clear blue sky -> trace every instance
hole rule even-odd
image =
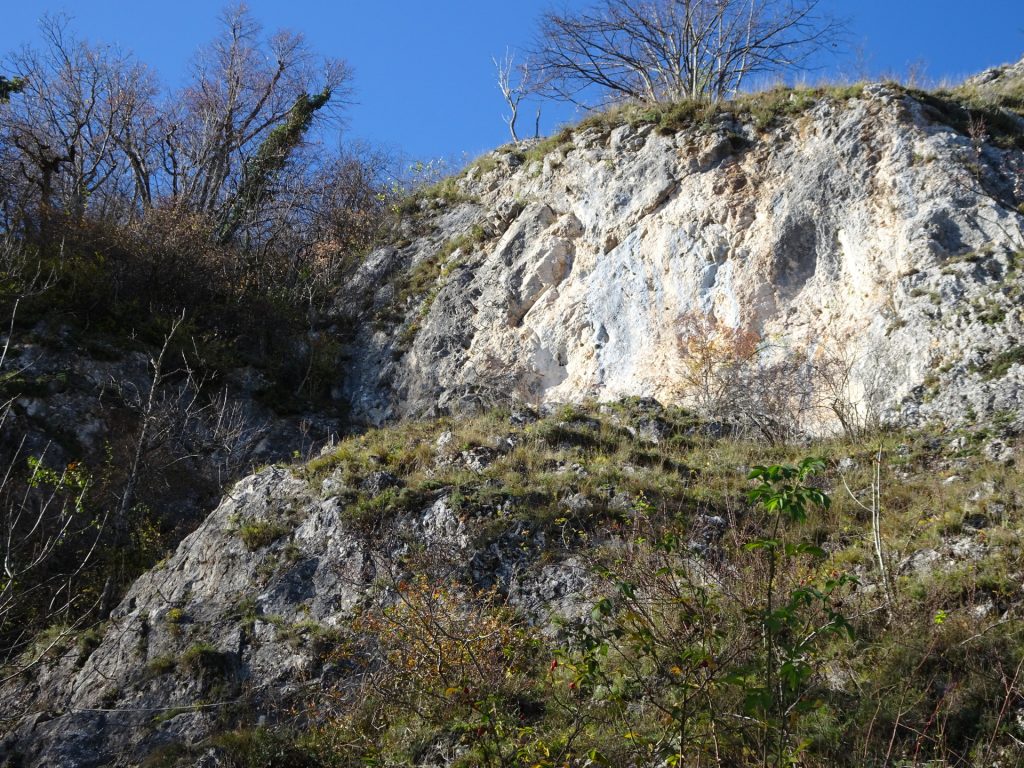
[[[501,119],[503,104],[495,85],[491,56],[529,43],[536,19],[552,0],[249,0],[251,11],[269,29],[285,28],[303,33],[317,52],[346,59],[356,68],[356,103],[349,111],[347,137],[370,140],[420,159],[479,154],[507,140],[507,130]],[[924,62],[930,78],[958,77],[1024,56],[1024,0],[823,0],[835,13],[851,19],[850,39],[873,74],[903,73],[911,62]],[[193,51],[215,34],[220,1],[182,0],[173,3],[137,0],[0,0],[0,53],[36,39],[36,20],[46,12],[65,12],[73,16],[75,31],[93,41],[115,42],[155,68],[169,85],[178,82]],[[548,133],[560,122],[573,119],[572,109],[551,105],[544,108],[542,131]],[[852,57],[831,67],[853,72],[856,67]],[[569,6],[583,6],[584,0],[569,0]]]

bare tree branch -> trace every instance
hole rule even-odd
[[[537,86],[528,61],[516,66],[514,52],[506,50],[504,59],[500,62],[495,58],[491,57],[496,70],[498,87],[510,111],[509,115],[503,117],[504,122],[508,125],[513,141],[519,142],[516,127],[520,105],[524,98],[534,91]]]
[[[547,94],[580,104],[595,89],[608,98],[655,102],[725,98],[738,92],[751,74],[792,70],[807,63],[811,56],[836,42],[841,30],[840,23],[819,11],[820,0],[604,0],[583,11],[548,12],[542,19],[531,60]]]

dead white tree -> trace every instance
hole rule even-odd
[[[861,500],[851,489],[844,475],[840,473],[844,487],[852,501],[865,511],[870,514],[872,530],[872,542],[877,566],[879,570],[881,584],[885,598],[887,608],[890,612],[895,598],[895,593],[884,548],[881,530],[881,480],[882,450],[880,446],[872,463],[872,477],[869,491],[870,497],[867,503]]]
[[[514,52],[506,50],[504,59],[500,62],[492,56],[497,75],[497,84],[510,111],[509,116],[503,116],[503,120],[508,126],[513,140],[518,143],[519,139],[516,128],[521,103],[528,95],[534,91],[536,84],[528,61],[516,65]],[[535,133],[539,133],[539,118],[540,112],[538,107],[537,119],[535,126]]]
[[[543,15],[532,57],[537,74],[542,78],[550,95],[581,103],[595,89],[614,99],[631,99],[646,102],[668,102],[686,99],[721,99],[739,92],[753,74],[791,71],[807,63],[811,56],[838,42],[841,24],[820,10],[821,0],[603,0],[582,11],[552,11]]]

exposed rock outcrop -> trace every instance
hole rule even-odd
[[[248,473],[254,465],[307,453],[344,429],[342,420],[331,414],[282,415],[268,405],[270,381],[253,367],[230,370],[217,388],[190,376],[180,361],[167,361],[155,388],[153,362],[159,350],[147,349],[143,344],[111,339],[42,322],[28,332],[18,332],[8,341],[4,375],[0,380],[0,403],[11,402],[0,429],[0,457],[21,467],[30,456],[59,469],[73,463],[86,462],[99,474],[104,471],[108,483],[122,482],[140,437],[143,420],[148,422],[140,479],[139,502],[148,505],[165,530],[183,531],[173,541],[194,528],[219,500],[224,485]],[[146,411],[152,387],[152,406]]]
[[[111,617],[96,648],[82,653],[70,638],[6,688],[8,715],[19,713],[15,729],[0,746],[0,764],[79,768],[137,764],[161,748],[200,743],[236,718],[274,722],[287,719],[290,707],[306,705],[309,691],[358,688],[363,670],[359,656],[347,662],[330,653],[350,634],[351,621],[363,608],[393,603],[395,585],[418,574],[453,574],[481,589],[499,589],[522,615],[556,633],[553,617],[575,620],[589,610],[591,572],[574,556],[542,561],[548,546],[544,533],[513,517],[495,532],[494,523],[506,515],[500,508],[470,516],[457,510],[447,485],[409,507],[412,511],[366,525],[359,522],[357,500],[381,499],[404,482],[384,470],[369,472],[354,489],[346,484],[344,459],[328,454],[321,462],[328,470],[325,477],[272,466],[239,482],[195,532],[185,538],[171,557],[136,581]],[[426,440],[438,468],[449,466],[451,454],[434,439]],[[522,439],[521,429],[499,440]]]
[[[517,397],[529,402],[563,402],[645,395],[673,402],[685,394],[680,378],[686,364],[679,347],[681,321],[691,315],[710,315],[726,325],[752,330],[768,343],[759,363],[774,359],[841,362],[850,372],[846,395],[862,414],[908,422],[937,418],[965,421],[983,413],[1021,412],[1024,370],[998,357],[1024,342],[1020,254],[1024,249],[1024,154],[1018,144],[1007,148],[957,131],[930,99],[916,97],[894,86],[874,85],[851,98],[821,98],[802,114],[761,129],[750,119],[728,113],[666,135],[647,124],[604,125],[581,130],[548,151],[512,147],[471,167],[457,187],[470,200],[425,215],[428,236],[385,252],[392,269],[416,268],[443,253],[426,297],[408,297],[402,334],[367,333],[356,346],[354,370],[346,386],[357,416],[374,424],[390,417],[459,410],[464,405]],[[820,410],[806,419],[808,429],[835,428]],[[382,253],[365,268],[379,281]],[[442,245],[457,241],[463,245],[447,255]],[[493,221],[493,210],[512,214]],[[1013,75],[1001,70],[991,83]],[[480,236],[464,243],[474,226]]]

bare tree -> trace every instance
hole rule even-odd
[[[737,398],[745,394],[744,368],[753,364],[757,357],[761,344],[761,337],[752,330],[729,327],[710,314],[688,313],[677,320],[677,345],[682,361],[679,377],[681,393],[698,412],[712,418],[724,418],[737,408]]]
[[[129,513],[135,502],[142,462],[147,446],[153,443],[152,432],[155,426],[157,410],[157,397],[164,375],[163,367],[166,354],[173,338],[185,317],[184,313],[174,321],[157,356],[150,361],[153,372],[151,383],[147,394],[144,399],[138,392],[137,406],[141,416],[139,429],[131,459],[125,485],[115,511],[113,521],[113,547],[115,551],[123,546],[126,539]],[[119,575],[112,570],[107,575],[100,600],[99,613],[101,620],[106,620],[113,607]]]
[[[321,159],[294,177],[293,182],[281,189],[281,197],[288,200],[276,207],[268,228],[282,234],[293,257],[289,267],[296,273],[308,275],[307,286],[322,298],[347,270],[354,267],[359,258],[375,245],[385,233],[388,206],[391,201],[386,180],[396,175],[395,158],[366,144],[356,143],[338,152],[336,156],[326,161]],[[294,275],[279,276],[278,285],[294,283]],[[270,246],[284,245],[267,239]]]
[[[162,164],[170,197],[191,209],[224,220],[238,216],[236,205],[240,200],[248,210],[256,204],[256,198],[269,199],[265,186],[300,141],[315,113],[331,101],[336,105],[347,95],[351,72],[343,61],[316,61],[301,36],[279,31],[265,40],[260,26],[242,4],[224,13],[222,35],[199,55],[193,67],[193,81],[176,99],[177,110],[166,113],[163,124]]]
[[[193,64],[191,83],[161,99],[155,75],[131,57],[110,46],[92,45],[71,35],[67,17],[45,17],[41,25],[43,45],[38,49],[26,46],[8,59],[14,80],[5,80],[0,116],[0,174],[6,219],[31,235],[41,233],[58,216],[78,225],[86,219],[122,224],[158,207],[203,215],[219,241],[226,242],[262,217],[266,208],[278,202],[279,179],[306,144],[306,137],[316,120],[336,114],[348,91],[351,73],[346,63],[314,56],[300,35],[281,32],[267,36],[242,4],[223,13],[221,34],[198,54]],[[15,87],[21,91],[15,100],[6,100]]]
[[[503,118],[504,122],[508,125],[513,142],[519,141],[516,129],[520,106],[524,98],[534,91],[537,86],[528,61],[515,65],[515,53],[507,50],[504,59],[500,62],[495,58],[491,57],[496,70],[498,87],[510,111],[509,115]]]
[[[344,271],[376,238],[388,221],[388,198],[381,195],[391,158],[365,148],[334,149],[318,134],[347,94],[350,73],[344,64],[315,57],[298,35],[265,35],[241,5],[224,15],[222,34],[197,55],[187,86],[164,97],[154,76],[127,54],[74,37],[65,18],[44,19],[41,45],[23,48],[6,60],[0,80],[0,665],[22,652],[35,634],[51,624],[69,632],[111,611],[126,584],[188,520],[187,515],[247,467],[263,425],[222,383],[214,392],[215,372],[204,378],[207,330],[247,345],[299,380],[297,390],[312,391],[321,385],[335,349],[330,336],[316,330],[317,313]],[[153,350],[150,377],[135,384],[127,370],[98,396],[112,428],[103,456],[77,456],[48,441],[48,425],[35,428],[16,401],[44,358],[30,346],[13,343],[20,305],[52,284],[87,286],[89,306],[76,319],[89,328],[94,312],[122,320],[122,301],[173,323],[162,345]],[[189,350],[181,323],[185,307],[199,328]],[[172,505],[185,474],[189,477],[187,506]],[[31,312],[45,311],[45,303],[32,299]],[[74,259],[85,271],[64,269]],[[308,341],[306,353],[293,339]]]
[[[65,17],[45,17],[41,23],[43,49],[25,47],[11,57],[10,63],[21,83],[21,95],[0,110],[0,143],[12,149],[13,179],[19,185],[18,202],[22,224],[35,219],[42,230],[56,214],[78,222],[89,212],[95,212],[122,200],[121,188],[128,167],[117,149],[125,142],[124,131],[150,103],[155,91],[155,83],[147,68],[110,46],[92,46],[70,35]]]
[[[583,11],[547,12],[542,18],[534,53],[535,67],[551,94],[579,103],[595,89],[612,98],[656,102],[724,98],[739,92],[752,74],[787,71],[806,63],[812,55],[837,41],[841,24],[820,11],[821,0],[604,0]]]

